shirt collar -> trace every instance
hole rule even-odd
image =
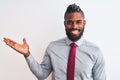
[[[83,35],[78,41],[74,42],[78,47],[79,46],[82,44],[84,39],[83,40]],[[66,44],[69,45],[72,43],[73,43],[73,41],[71,41],[67,36],[66,40]]]

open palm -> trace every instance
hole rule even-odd
[[[29,54],[29,47],[24,37],[23,40],[23,44],[20,44],[8,38],[4,38],[4,42],[9,46],[18,52],[24,55],[24,56],[28,56]]]

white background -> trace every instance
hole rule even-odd
[[[45,49],[50,42],[64,37],[66,36],[63,23],[64,19],[64,13],[66,9],[66,8],[69,4],[74,3],[78,4],[83,10],[85,14],[87,23],[85,28],[84,37],[88,40],[96,44],[102,49],[104,57],[105,57],[106,64],[106,68],[107,80],[120,80],[120,57],[120,42],[119,44],[120,38],[119,33],[120,27],[120,17],[119,0],[68,0],[70,1],[64,0],[0,0],[0,80],[37,80],[37,79],[32,73],[29,69],[23,56],[17,52],[10,48],[3,42],[3,38],[6,37],[10,38],[22,44],[22,40],[25,36],[30,47],[31,54],[33,55],[36,60],[40,63],[43,57]],[[47,79],[45,80],[49,80],[51,79]]]

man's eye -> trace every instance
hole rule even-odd
[[[78,19],[77,24],[81,24],[81,22],[83,21],[79,20]]]
[[[67,24],[73,24],[73,22],[71,21],[67,21]]]

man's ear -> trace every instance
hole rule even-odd
[[[66,22],[64,20],[64,26],[66,26]]]
[[[87,25],[86,24],[86,20],[84,20],[83,26]]]

